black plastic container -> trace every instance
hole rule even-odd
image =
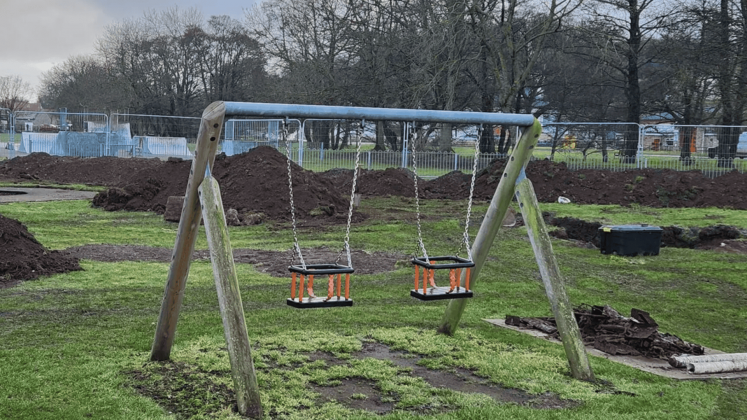
[[[600,240],[600,249],[602,254],[614,254],[626,256],[645,255],[658,255],[661,241],[662,229],[657,226],[650,226],[645,225],[629,225],[603,226],[599,228]]]

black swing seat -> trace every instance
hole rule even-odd
[[[428,258],[422,257],[415,257],[410,261],[415,265],[423,267],[427,270],[433,269],[434,270],[471,268],[475,266],[473,261],[456,256],[437,256]],[[426,287],[426,293],[424,294],[422,288],[417,289],[411,289],[410,296],[423,301],[469,298],[473,298],[473,292],[460,285],[449,294],[450,287]],[[446,261],[446,263],[438,264],[433,264],[430,262],[438,262],[441,261]]]
[[[309,297],[307,296],[300,300],[298,296],[294,299],[288,297],[286,301],[287,305],[297,308],[319,308],[338,307],[353,306],[353,299],[347,299],[343,296],[332,296],[329,300],[325,297]],[[288,267],[290,272],[300,274],[306,276],[348,274],[354,273],[353,267],[336,264],[307,264],[305,267],[297,265],[292,265]]]

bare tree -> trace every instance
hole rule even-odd
[[[43,105],[48,108],[59,108],[64,107],[73,112],[80,112],[88,110],[105,111],[111,111],[130,108],[132,101],[132,93],[129,88],[121,79],[113,76],[105,64],[94,56],[73,56],[43,74],[40,95],[40,99]]]
[[[213,16],[208,20],[205,32],[195,27],[192,32],[200,52],[197,57],[200,62],[199,71],[201,87],[206,103],[217,100],[240,101],[257,101],[260,97],[266,83],[265,60],[258,41],[249,35],[249,31],[238,21],[227,16]]]
[[[136,98],[136,108],[142,113],[190,116],[198,114],[204,105],[197,100],[200,96],[198,45],[195,34],[199,33],[203,18],[199,11],[192,9],[182,10],[175,7],[162,11],[146,11],[141,19],[123,21],[107,28],[103,38],[99,40],[98,51],[115,74],[128,82]]]
[[[6,108],[13,112],[24,109],[31,99],[34,94],[34,90],[29,83],[24,81],[21,77],[17,75],[11,76],[0,76],[0,108]]]
[[[588,17],[595,25],[578,27],[587,33],[584,44],[576,51],[581,56],[593,60],[610,69],[610,81],[618,85],[624,92],[626,103],[626,122],[640,123],[642,113],[642,69],[652,63],[658,52],[649,48],[649,43],[662,32],[674,14],[675,6],[673,2],[658,0],[593,0],[588,3],[585,12]],[[622,154],[625,162],[635,162],[638,142],[638,130],[631,129],[626,132]]]

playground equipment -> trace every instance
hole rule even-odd
[[[343,249],[334,263],[306,264],[303,258],[297,235],[295,211],[293,196],[291,143],[288,139],[287,125],[283,121],[282,130],[282,139],[286,144],[287,166],[291,216],[294,242],[294,253],[301,265],[292,265],[288,268],[292,275],[291,296],[287,301],[288,305],[298,308],[311,308],[345,306],[353,306],[353,301],[349,297],[350,276],[354,271],[352,264],[349,242],[351,222],[355,196],[364,121],[362,121],[356,132],[357,145],[347,221],[346,232]],[[328,292],[326,298],[316,297],[313,291],[314,275],[319,276],[328,275]],[[344,298],[341,297],[341,274],[345,274]],[[343,251],[347,256],[347,266],[338,263]],[[304,297],[305,278],[308,278],[308,295]],[[297,275],[299,279],[298,288],[298,300],[296,296]],[[333,299],[336,279],[336,299]]]
[[[411,296],[424,301],[448,299],[470,298],[474,295],[470,289],[471,270],[475,265],[472,259],[469,241],[469,227],[477,166],[479,155],[479,141],[482,137],[483,128],[480,124],[474,148],[474,156],[469,196],[462,244],[465,248],[468,255],[467,259],[462,258],[457,255],[429,257],[424,244],[420,220],[420,213],[417,164],[415,142],[411,142],[412,146],[412,152],[416,209],[416,218],[418,237],[418,244],[422,253],[422,257],[416,257],[411,260],[414,266],[414,288],[410,292]],[[435,286],[435,272],[449,269],[450,288]],[[461,270],[465,269],[464,286],[460,286]],[[423,267],[422,288],[420,284],[420,267]],[[426,287],[429,282],[430,288]]]
[[[258,386],[252,360],[244,313],[218,186],[210,171],[214,161],[224,116],[268,118],[312,118],[459,123],[466,124],[517,125],[525,128],[508,162],[471,250],[474,266],[471,273],[471,283],[473,287],[512,198],[516,194],[536,257],[547,295],[553,311],[573,377],[590,381],[594,378],[552,249],[531,182],[525,177],[524,169],[541,133],[541,124],[531,115],[423,110],[226,102],[215,102],[206,108],[202,116],[175,244],[151,352],[151,360],[160,361],[169,359],[197,235],[203,215],[228,350],[239,413],[254,418],[263,417]],[[448,305],[440,331],[451,335],[455,331],[468,299],[452,299]],[[466,272],[461,272],[460,284],[464,285]]]

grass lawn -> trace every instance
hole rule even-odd
[[[598,383],[581,382],[571,378],[562,347],[490,325],[481,320],[512,315],[547,316],[551,314],[525,228],[501,229],[454,338],[434,333],[447,305],[442,301],[423,303],[408,297],[413,274],[409,262],[397,263],[397,270],[375,275],[353,275],[351,293],[355,306],[341,309],[295,310],[285,304],[290,280],[271,277],[246,264],[237,264],[241,292],[266,418],[301,419],[698,419],[747,418],[747,380],[676,381],[649,374],[599,358],[590,358]],[[233,386],[210,262],[193,262],[170,363],[151,363],[148,359],[168,269],[167,263],[82,261],[83,271],[48,277],[0,291],[0,419],[101,419],[237,418],[226,399]],[[649,311],[663,331],[706,346],[730,352],[747,352],[747,257],[696,250],[663,248],[658,257],[613,257],[560,240],[553,243],[573,303],[608,304],[625,314],[633,307]],[[0,205],[0,214],[22,221],[43,245],[53,249],[100,243],[173,247],[177,227],[150,213],[104,212],[83,201],[48,203],[20,203]],[[494,383],[540,397],[548,392],[573,403],[562,409],[540,409],[509,403],[498,403],[486,396],[435,388],[406,369],[378,359],[352,357],[371,340],[420,356],[419,366],[448,371],[465,368]],[[364,199],[361,210],[374,216],[351,230],[351,247],[368,251],[416,252],[416,238],[412,200],[396,198]],[[637,222],[665,225],[703,226],[720,223],[747,227],[747,212],[716,209],[661,209],[549,204],[541,206],[560,215],[619,224]],[[423,203],[425,243],[431,255],[456,252],[463,228],[460,224],[465,203],[430,200]],[[395,411],[382,416],[319,400],[311,385],[337,385],[351,378],[363,378],[395,404]],[[293,235],[287,225],[269,224],[229,229],[233,248],[290,249]],[[341,247],[345,226],[300,231],[301,246]],[[325,354],[348,363],[330,364],[311,355]],[[476,218],[486,210],[487,203],[476,204]],[[203,231],[196,248],[207,248]],[[370,398],[364,393],[357,393],[355,399]],[[159,395],[159,402],[142,394]],[[407,219],[392,216],[410,213]]]

